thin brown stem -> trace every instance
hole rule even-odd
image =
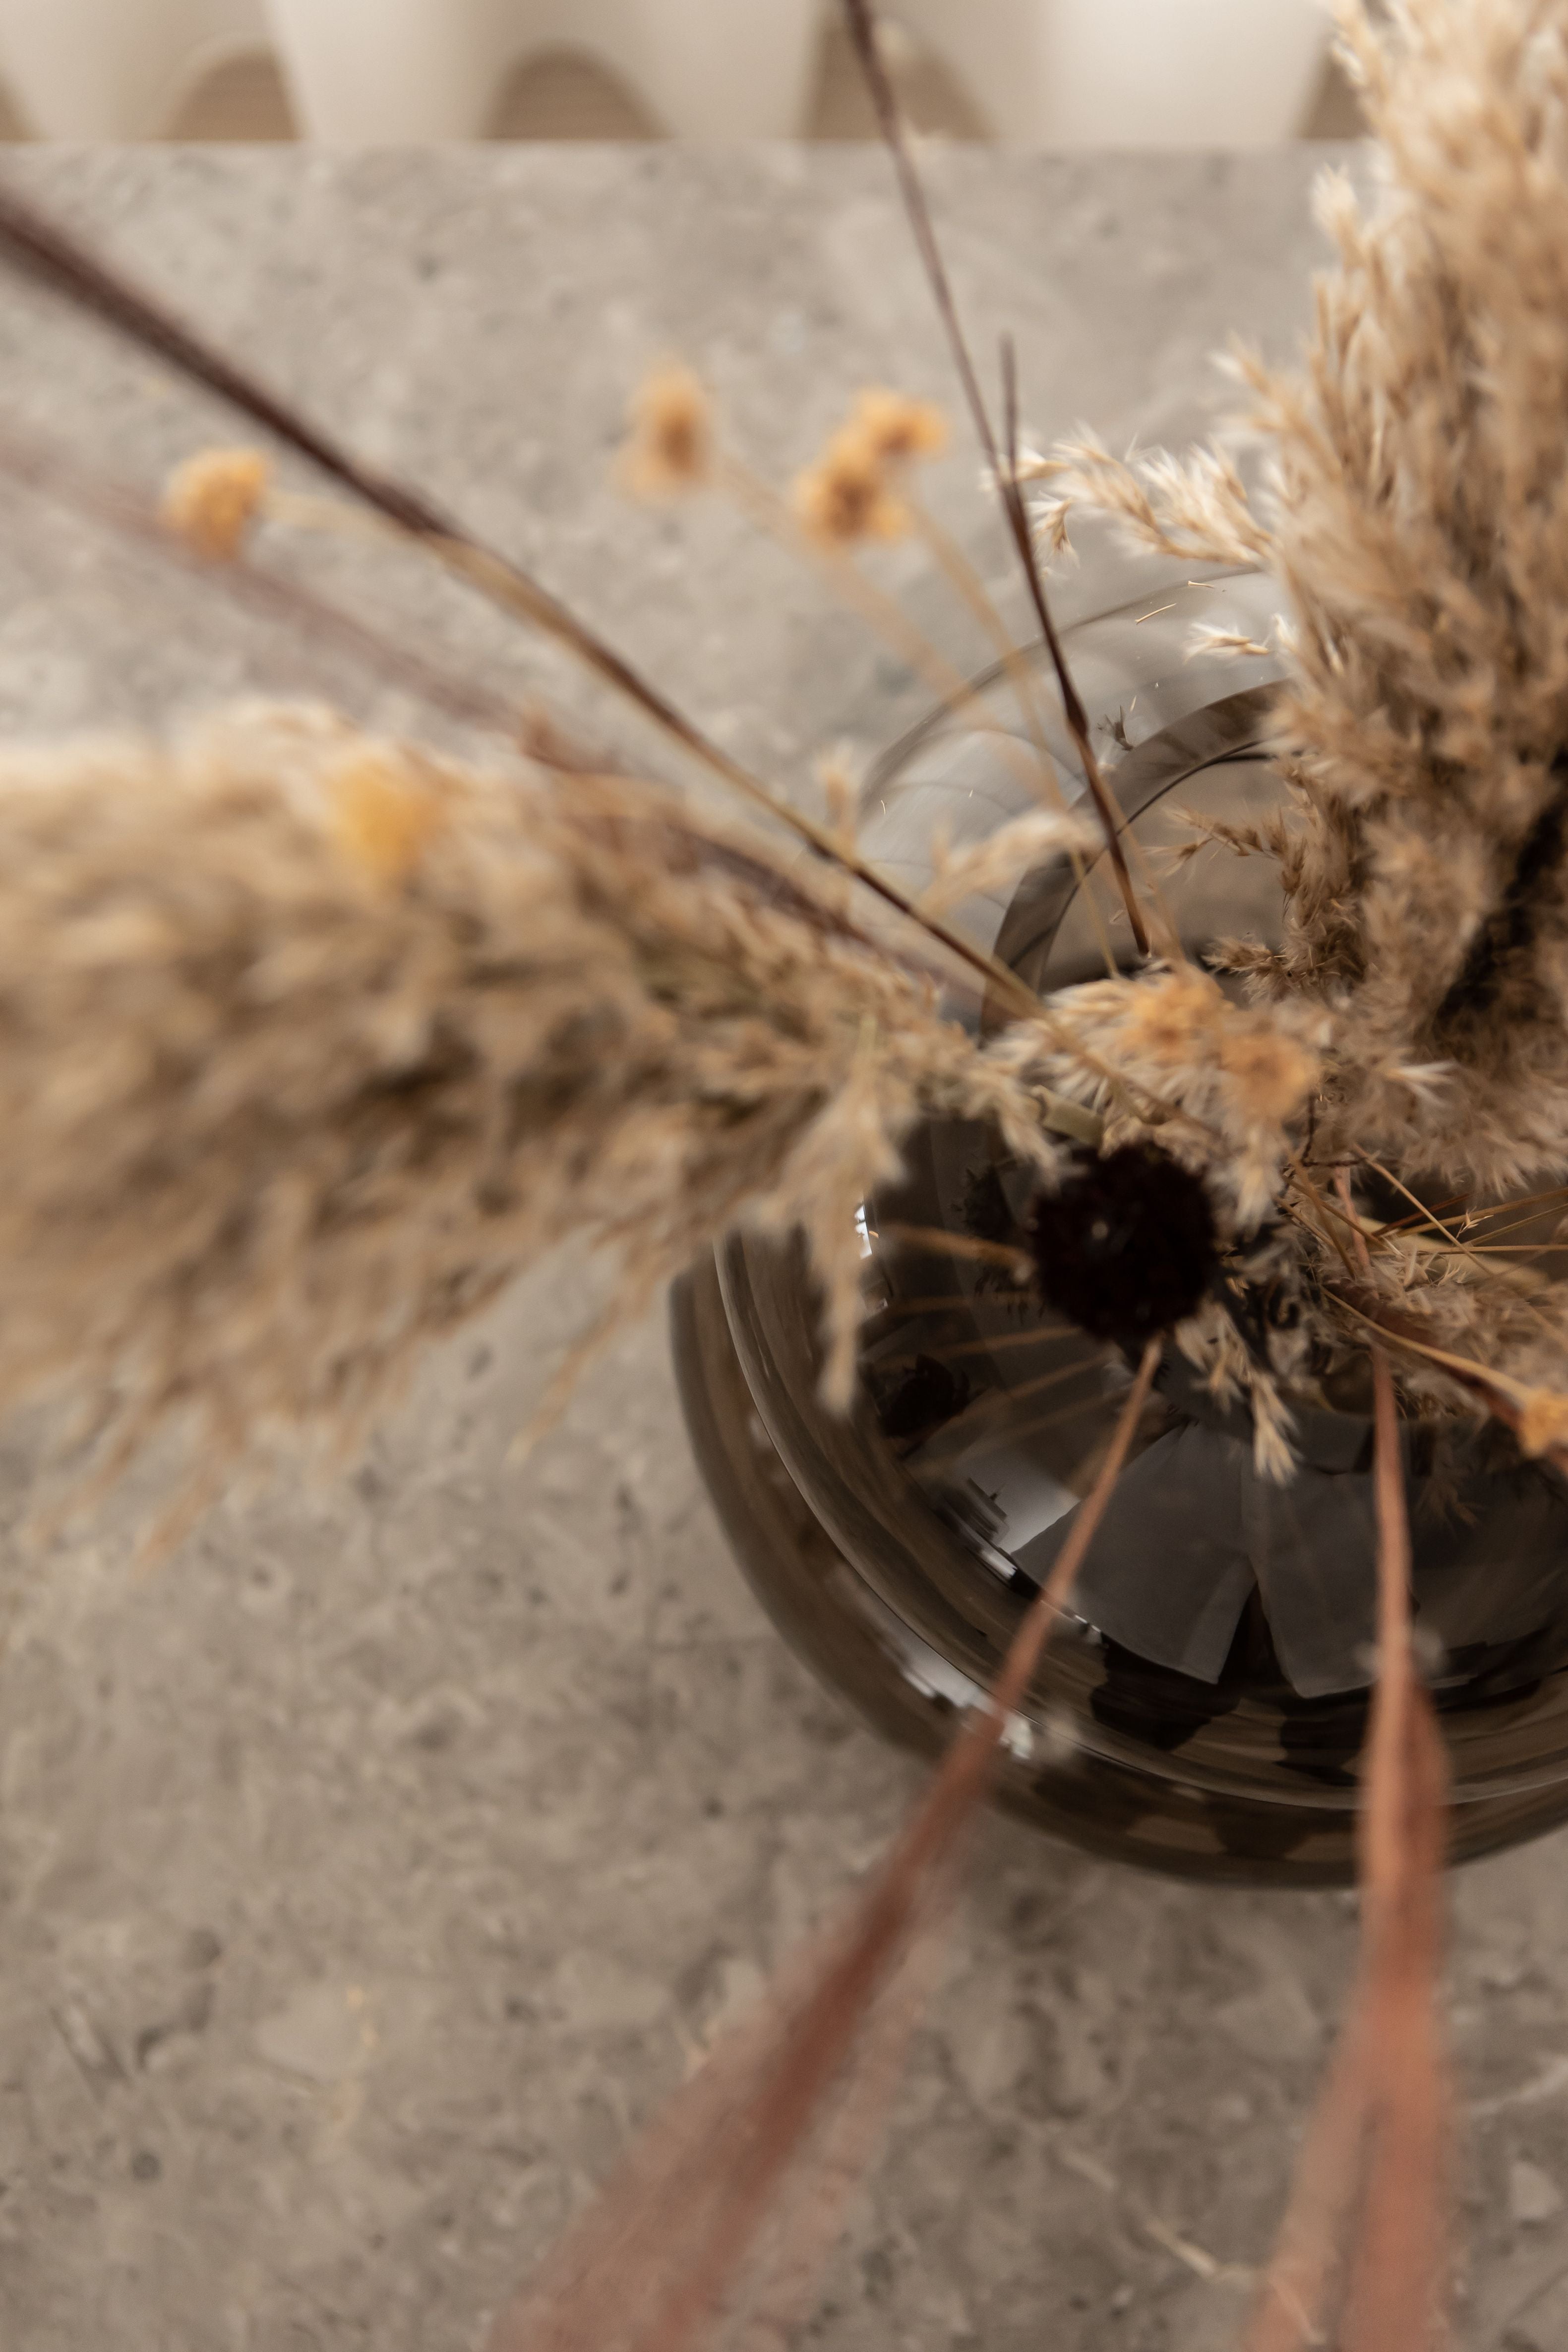
[[[1411,1203],[1416,1213],[1415,1217],[1402,1222],[1402,1231],[1414,1225],[1418,1229],[1423,1225],[1456,1247],[1464,1247],[1458,1237],[1440,1220],[1435,1212],[1427,1209],[1396,1174],[1378,1160],[1367,1154],[1363,1162]],[[1384,1227],[1380,1230],[1386,1233],[1390,1228]]]
[[[1005,1433],[1011,1444],[1048,1433],[1092,1411],[1103,1410],[1106,1401],[1102,1391],[1098,1391],[1057,1412],[1010,1425]]]
[[[1013,637],[964,551],[923,504],[906,492],[905,500],[916,529],[952,586],[993,642],[1012,688],[1032,742],[1052,776],[1057,802],[1066,807],[1027,659]],[[1077,887],[1087,909],[1110,977],[1117,977],[1119,967],[1104,916],[1094,890],[1091,872],[1080,851],[1073,845],[1067,853]]]
[[[1436,1251],[1446,1247],[1468,1261],[1479,1275],[1492,1274],[1498,1281],[1506,1281],[1510,1275],[1516,1277],[1510,1286],[1544,1328],[1550,1328],[1543,1311],[1526,1296],[1525,1287],[1518,1279],[1514,1269],[1488,1269],[1484,1260],[1495,1245],[1488,1244],[1470,1244],[1454,1234],[1435,1216],[1428,1216],[1426,1231],[1417,1227],[1411,1235],[1411,1245]],[[1363,1162],[1420,1211],[1422,1204],[1393,1171],[1369,1154]]]
[[[1105,1455],[1092,1486],[1074,1516],[1072,1527],[1053,1570],[1013,1644],[1005,1671],[992,1695],[991,1709],[999,1717],[1016,1708],[1026,1694],[1054,1621],[1063,1612],[1080,1568],[1123,1466],[1150,1392],[1163,1345],[1158,1335],[1145,1344],[1137,1372],[1122,1405]]]
[[[1062,1339],[1082,1338],[1077,1327],[1065,1323],[1041,1326],[1036,1330],[984,1336],[952,1345],[934,1343],[923,1351],[940,1360],[989,1351],[1008,1350],[1056,1343]]]
[[[738,2030],[676,2097],[596,2207],[574,2230],[539,2283],[501,2316],[489,2341],[497,2352],[691,2352],[708,2338],[834,2089],[843,2082],[953,1870],[963,1833],[985,1792],[1006,1724],[1024,1699],[1125,1460],[1151,1389],[1161,1344],[1150,1341],[1091,1491],[1081,1505],[1049,1580],[1021,1622],[992,1694],[973,1710],[917,1809],[849,1918],[768,2011]]]
[[[787,826],[826,862],[847,873],[984,980],[1019,1016],[1038,1014],[1039,1000],[1014,972],[936,917],[922,912],[912,900],[827,830],[773,793],[763,782],[706,737],[663,697],[644,683],[619,656],[604,648],[574,621],[570,634],[561,631],[541,612],[532,584],[503,558],[468,540],[429,536],[422,541],[446,565],[500,606],[560,637],[596,674],[647,715],[665,733],[748,801]]]
[[[1467,1225],[1484,1222],[1492,1217],[1522,1210],[1535,1210],[1551,1205],[1568,1205],[1568,1187],[1556,1186],[1539,1192],[1496,1202],[1489,1207],[1467,1209],[1464,1221]]]
[[[1345,2352],[1429,2352],[1440,2325],[1448,2105],[1437,2013],[1437,1974],[1441,1932],[1439,1889],[1447,1793],[1446,1759],[1428,1696],[1416,1677],[1410,1639],[1411,1549],[1394,1381],[1385,1353],[1374,1345],[1374,1489],[1378,1532],[1378,1678],[1367,1738],[1363,1861],[1365,2003],[1375,2081],[1370,2113],[1372,2145],[1347,2310]]]
[[[953,1293],[945,1296],[938,1295],[921,1296],[910,1299],[891,1301],[887,1307],[875,1310],[867,1319],[871,1320],[943,1313],[969,1317],[974,1303],[967,1294]]]
[[[300,585],[247,562],[216,562],[199,555],[162,522],[151,502],[134,488],[85,466],[34,431],[7,417],[0,422],[0,474],[132,546],[201,579],[240,607],[343,651],[375,676],[461,721],[515,740],[528,715],[510,699],[392,640]]]
[[[741,461],[726,454],[719,462],[716,478],[749,520],[819,573],[838,599],[858,613],[910,668],[917,674],[952,715],[994,737],[998,752],[1030,795],[1065,812],[1068,807],[1043,734],[1031,726],[1032,753],[993,719],[972,683],[921,630],[894,598],[888,595],[838,548],[805,530],[784,499]],[[910,501],[910,515],[920,526],[922,519]],[[1014,659],[1022,662],[1016,647],[1010,647]]]
[[[1370,1288],[1353,1290],[1325,1284],[1325,1295],[1389,1340],[1436,1365],[1460,1386],[1469,1391],[1494,1418],[1517,1434],[1523,1428],[1527,1408],[1544,1402],[1568,1413],[1568,1394],[1532,1388],[1479,1361],[1435,1346],[1422,1336],[1420,1328]],[[1568,1476],[1568,1445],[1555,1442],[1541,1448],[1539,1458]]]
[[[1494,1209],[1467,1216],[1463,1223],[1467,1231],[1479,1227],[1484,1228],[1484,1238],[1472,1246],[1488,1249],[1495,1244],[1497,1237],[1519,1230],[1531,1223],[1550,1207],[1568,1207],[1568,1191],[1556,1187],[1552,1192],[1514,1202],[1500,1203]],[[1488,1222],[1490,1218],[1505,1218],[1505,1222],[1494,1224]]]
[[[923,914],[896,887],[810,819],[784,802],[712,740],[555,595],[515,562],[475,538],[461,523],[397,479],[362,462],[249,373],[227,358],[5,183],[0,181],[0,254],[258,423],[403,531],[497,605],[552,638],[679,747],[737,792],[794,831],[818,856],[854,877],[983,978],[1021,1013],[1034,1013],[1038,1001],[1017,977],[936,918]]]
[[[1560,1251],[1565,1246],[1563,1242],[1554,1239],[1528,1244],[1521,1244],[1484,1243],[1470,1244],[1457,1243],[1452,1245],[1455,1254],[1479,1260],[1488,1256],[1500,1255],[1538,1257],[1554,1251]],[[1433,1248],[1440,1248],[1441,1244],[1434,1243]],[[1504,1231],[1518,1229],[1504,1227]]]
[[[1243,2352],[1304,2352],[1329,2343],[1322,2321],[1342,2263],[1342,2245],[1362,2183],[1371,2063],[1365,2022],[1354,2006],[1312,2111],[1297,2160],[1288,2205],[1244,2341]]]
[[[1314,1225],[1310,1219],[1301,1217],[1299,1211],[1294,1213],[1295,1221],[1315,1233],[1334,1249],[1352,1279],[1355,1279],[1358,1268],[1334,1227],[1343,1221],[1307,1174],[1304,1165],[1299,1161],[1290,1161],[1290,1172],[1325,1221],[1323,1225]]]
[[[1297,2352],[1331,2340],[1351,2352],[1429,2352],[1439,2336],[1448,2104],[1437,2020],[1439,1889],[1446,1808],[1446,1761],[1431,1704],[1415,1674],[1410,1637],[1411,1549],[1396,1402],[1387,1355],[1373,1343],[1374,1491],[1377,1525],[1378,1673],[1365,1745],[1358,1872],[1363,1898],[1363,1944],[1357,1987],[1337,2054],[1309,2126],[1284,2222],[1247,2338],[1247,2352]],[[1371,1259],[1358,1224],[1354,1244],[1368,1279]],[[1342,1171],[1337,1182],[1349,1213],[1348,1181]]]
[[[1056,673],[1065,715],[1106,840],[1106,845],[1139,954],[1147,958],[1150,941],[1120,838],[1120,819],[1107,790],[1090,739],[1088,717],[1068,667],[1045,592],[1023,496],[1016,477],[1016,457],[1003,458],[961,324],[920,176],[915,167],[897,94],[881,56],[872,0],[844,0],[847,29],[895,171],[907,218],[952,354],[965,400],[1017,554],[1025,583]]]
[[[1086,1377],[1092,1367],[1081,1356],[1016,1387],[991,1390],[912,1447],[927,1468],[955,1461],[978,1439],[1003,1427],[1009,1438],[1016,1438],[1023,1430],[1044,1426],[1037,1416],[1020,1423],[1013,1419],[1026,1401]],[[1104,1404],[1103,1388],[1083,1402]]]
[[[1421,1213],[1444,1215],[1455,1209],[1463,1209],[1468,1197],[1465,1192],[1445,1196]],[[1385,1234],[1395,1234],[1403,1232],[1420,1219],[1408,1216],[1384,1224],[1380,1230]],[[1495,1213],[1489,1211],[1479,1213],[1485,1214]],[[1466,1223],[1469,1221],[1467,1211]]]
[[[914,1225],[899,1223],[886,1223],[878,1227],[876,1238],[882,1243],[927,1255],[936,1255],[1016,1271],[1026,1278],[1034,1271],[1028,1255],[1020,1249],[939,1228]]]

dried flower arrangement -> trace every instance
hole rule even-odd
[[[172,1414],[189,1423],[208,1480],[276,1422],[353,1435],[416,1349],[568,1236],[610,1251],[623,1314],[738,1219],[804,1229],[825,1297],[825,1389],[842,1402],[853,1381],[862,1265],[854,1215],[921,1118],[986,1118],[1038,1178],[1031,1279],[1073,1318],[1123,1340],[1139,1370],[1090,1496],[994,1692],[854,1914],[684,2092],[533,2293],[498,2328],[496,2347],[694,2344],[750,2278],[753,2331],[777,2335],[799,2309],[840,2191],[875,2133],[972,1806],[1103,1510],[1167,1339],[1251,1415],[1259,1467],[1291,1476],[1291,1405],[1370,1374],[1379,1477],[1379,1674],[1365,1755],[1363,1971],[1248,2344],[1426,2347],[1441,2334],[1445,2102],[1436,1993],[1444,1752],[1412,1653],[1398,1422],[1497,1421],[1523,1457],[1568,1470],[1568,1296],[1550,1249],[1503,1238],[1568,1211],[1568,902],[1563,877],[1568,676],[1568,8],[1562,0],[1395,0],[1385,29],[1344,0],[1341,29],[1384,154],[1384,191],[1370,218],[1336,180],[1321,202],[1336,248],[1302,380],[1236,360],[1272,466],[1253,492],[1226,452],[1125,463],[1088,439],[1043,459],[1020,455],[1010,365],[998,434],[964,346],[865,0],[846,3],[1083,772],[1069,806],[1047,758],[1024,756],[1041,806],[908,899],[860,854],[851,792],[830,777],[825,819],[803,816],[716,747],[541,585],[412,492],[362,467],[12,195],[0,193],[0,248],[231,402],[480,592],[559,641],[754,814],[748,824],[616,769],[537,713],[512,712],[323,607],[318,625],[506,740],[489,767],[365,735],[323,711],[240,709],[169,748],[89,742],[0,762],[0,993],[9,1011],[0,1195],[0,1400],[55,1381],[79,1400],[104,1476]],[[1055,629],[1045,583],[1084,504],[1168,554],[1268,568],[1289,603],[1278,738],[1289,808],[1268,831],[1219,830],[1218,847],[1279,866],[1283,941],[1232,940],[1209,970],[1187,960],[1152,876],[1133,868]],[[795,546],[901,646],[961,713],[968,691],[855,564],[860,542],[918,530],[972,604],[984,593],[921,507],[913,475],[944,431],[924,404],[869,392],[786,500],[728,455],[700,383],[671,367],[637,395],[622,471],[643,497],[717,486]],[[205,453],[170,483],[162,511],[7,434],[0,464],[221,575],[240,601],[300,596],[249,567],[246,536],[258,512],[331,526],[337,510],[276,493],[256,452]],[[967,893],[1052,858],[1103,856],[1138,952],[1134,966],[1041,1002],[946,919]],[[1166,1244],[1118,1305],[1074,1246],[1076,1204],[1110,1201]],[[964,989],[994,1016],[984,1042],[951,1013]],[[1026,719],[1038,689],[1009,644]]]

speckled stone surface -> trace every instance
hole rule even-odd
[[[0,2339],[9,2352],[471,2352],[490,2313],[696,2051],[878,1852],[915,1787],[914,1769],[857,1728],[781,1649],[728,1559],[689,1464],[658,1326],[629,1334],[581,1388],[564,1426],[526,1466],[507,1449],[584,1305],[571,1269],[535,1282],[435,1362],[356,1472],[332,1486],[279,1473],[228,1502],[160,1570],[134,1566],[129,1505],[43,1546],[20,1540],[30,1456],[19,1435],[0,1454],[5,1649],[0,1660]],[[944,393],[947,371],[876,155],[489,151],[342,160],[294,152],[26,154],[7,163],[365,450],[415,476],[540,567],[728,740],[788,781],[824,739],[886,737],[921,699],[876,647],[723,509],[668,516],[622,509],[605,481],[625,392],[650,356],[681,349],[714,378],[740,446],[774,474],[794,467],[863,380]],[[831,2351],[1218,2352],[1235,2340],[1243,2291],[1173,2250],[1173,2234],[1228,2267],[1263,2254],[1352,1953],[1344,1900],[1192,1891],[1086,1862],[991,1822],[883,2163],[850,2218],[810,2339]],[[1011,326],[1037,438],[1089,417],[1110,437],[1183,438],[1215,396],[1203,357],[1233,327],[1280,350],[1304,314],[1312,155],[1238,162],[941,156],[931,169],[958,284],[983,353]],[[1466,2341],[1530,2352],[1568,2341],[1568,1843],[1560,1837],[1458,1881],[1450,2010],[1468,2117],[1463,2196]],[[153,717],[246,688],[328,693],[399,724],[417,712],[285,629],[259,627],[9,488],[0,488],[0,719],[8,730]],[[147,483],[216,417],[37,295],[0,282],[0,412],[21,412]],[[327,546],[276,555],[495,683],[560,683],[560,667],[394,555]],[[941,478],[942,509],[1011,595],[964,458]],[[959,659],[978,654],[938,589],[899,551],[888,576]]]

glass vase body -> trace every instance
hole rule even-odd
[[[856,1406],[838,1417],[820,1402],[816,1302],[801,1249],[742,1234],[679,1286],[674,1307],[677,1365],[695,1448],[732,1544],[766,1608],[808,1663],[891,1737],[934,1752],[988,1687],[1096,1470],[1130,1378],[1123,1356],[992,1276],[975,1232],[1023,1231],[1033,1181],[983,1128],[951,1121],[921,1128],[907,1147],[905,1177],[862,1209],[868,1305]],[[1136,1449],[1024,1706],[1009,1724],[996,1783],[999,1802],[1092,1852],[1190,1877],[1270,1884],[1343,1884],[1353,1878],[1357,1771],[1372,1675],[1375,1558],[1369,1419],[1358,1410],[1297,1412],[1298,1473],[1283,1486],[1257,1472],[1245,1413],[1216,1407],[1169,1347]],[[1261,574],[1174,569],[1099,547],[1061,601],[1065,647],[1133,846],[1194,958],[1223,936],[1278,937],[1282,909],[1276,866],[1211,845],[1177,868],[1165,854],[1191,837],[1189,812],[1247,827],[1268,821],[1282,792],[1269,752],[1275,656],[1191,652],[1199,629],[1266,643],[1279,593]],[[1451,1756],[1456,1859],[1510,1844],[1568,1819],[1568,1496],[1552,1475],[1513,1460],[1489,1432],[1460,1433],[1441,1449],[1406,1430],[1416,1622]],[[1003,668],[890,750],[869,782],[864,854],[913,897],[931,881],[937,841],[975,842],[1031,805],[1037,787],[1016,676]],[[1045,996],[1134,961],[1127,923],[1100,856],[1084,876],[1058,858],[952,919]],[[1085,790],[1047,668],[1032,660],[1026,694],[1069,799]],[[955,1001],[952,1010],[978,1027],[998,1015]],[[910,1232],[957,1239],[911,1247]]]

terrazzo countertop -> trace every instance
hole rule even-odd
[[[782,1649],[730,1560],[691,1467],[658,1321],[627,1334],[581,1386],[563,1427],[525,1465],[507,1450],[587,1303],[577,1268],[537,1279],[425,1367],[413,1397],[337,1483],[260,1474],[158,1569],[135,1564],[142,1487],[63,1537],[23,1540],[33,1473],[26,1432],[1,1451],[0,2343],[12,2352],[471,2352],[496,2305],[704,2043],[882,1846],[918,1783],[915,1768],[861,1731]],[[949,374],[880,158],[868,151],[489,150],[344,158],[290,152],[23,152],[14,171],[371,457],[396,465],[536,567],[734,749],[794,785],[824,741],[887,740],[921,698],[875,645],[721,506],[657,513],[621,506],[605,478],[626,393],[651,358],[679,350],[710,374],[738,447],[775,477],[793,471],[868,380],[946,396]],[[1353,1952],[1344,1897],[1205,1892],[1121,1872],[987,1822],[944,1985],[919,2036],[887,2157],[853,2210],[810,2339],[829,2351],[1224,2352],[1244,2305],[1230,2272],[1264,2253]],[[1313,153],[1236,159],[932,157],[931,183],[978,351],[1014,330],[1032,438],[1091,419],[1110,441],[1185,438],[1221,393],[1204,359],[1234,328],[1280,352],[1306,315]],[[1456,1881],[1451,2020],[1469,2116],[1463,2186],[1468,2342],[1523,2352],[1568,2341],[1568,1842],[1560,1836]],[[419,710],[305,638],[0,488],[0,719],[10,732],[162,718],[242,690],[331,695],[380,723],[422,724]],[[141,482],[233,425],[35,291],[0,280],[0,414],[21,414]],[[268,551],[362,614],[495,684],[586,698],[557,663],[398,555],[328,542]],[[1005,557],[962,457],[937,478],[940,509],[1010,599]],[[886,577],[958,660],[980,657],[939,586],[900,548]]]

